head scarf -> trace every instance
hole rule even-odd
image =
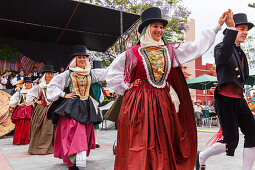
[[[163,46],[164,44],[164,42],[161,38],[160,41],[157,41],[153,39],[151,35],[150,28],[151,24],[149,24],[144,34],[141,36],[140,40],[140,44],[142,48],[152,46]]]
[[[74,72],[77,73],[84,75],[88,75],[90,73],[91,67],[90,62],[89,64],[89,60],[90,59],[86,58],[86,64],[85,69],[78,67],[76,61],[76,56],[71,62],[69,66],[69,69]]]
[[[46,87],[50,84],[48,83],[47,85],[45,78],[46,73],[44,73],[39,82],[39,86],[42,88],[48,88]],[[54,76],[53,75],[53,77],[54,77]]]

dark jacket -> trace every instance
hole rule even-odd
[[[239,87],[243,89],[249,75],[249,71],[248,64],[246,56],[242,50],[237,47],[236,48],[235,42],[238,31],[232,30],[227,29],[225,36],[222,42],[215,46],[214,53],[215,60],[216,66],[216,70],[218,82],[218,86],[228,83],[233,83],[237,85]],[[244,63],[244,69],[242,66],[242,57],[243,55]]]

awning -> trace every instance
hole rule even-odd
[[[28,40],[49,43],[54,43],[62,45],[68,45],[85,44],[89,50],[104,52],[116,42],[120,36],[120,15],[121,11],[115,10],[109,8],[101,7],[76,1],[66,0],[17,0],[19,1],[11,0],[0,0],[0,37],[12,38],[22,40]],[[123,12],[123,32],[126,32],[140,17],[139,15]]]

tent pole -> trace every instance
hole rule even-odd
[[[207,94],[206,83],[205,85],[205,96],[206,106],[207,104]]]
[[[124,12],[120,11],[120,36],[121,34],[120,43],[120,48],[122,54],[123,51],[123,13]]]

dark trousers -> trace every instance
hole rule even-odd
[[[216,95],[215,96],[215,109],[217,114],[220,121],[220,125],[222,130],[223,138],[224,139],[218,142],[225,143],[226,145],[226,154],[230,156],[234,156],[234,153],[239,141],[239,132],[238,128],[239,126],[241,130],[244,135],[245,140],[244,143],[244,147],[255,147],[255,121],[251,111],[250,110],[244,98],[234,98],[228,97],[218,94]]]

